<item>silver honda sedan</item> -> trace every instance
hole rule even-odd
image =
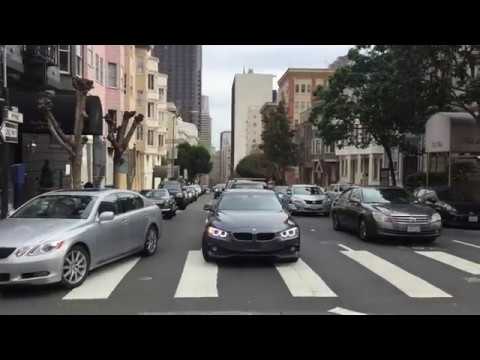
[[[43,194],[29,201],[4,220],[0,221],[0,285],[23,284],[36,285],[61,282],[66,288],[73,288],[82,284],[91,270],[136,253],[141,253],[146,256],[155,254],[162,229],[162,214],[160,208],[147,199],[136,193],[129,191],[102,189],[90,189],[75,191],[57,191]]]

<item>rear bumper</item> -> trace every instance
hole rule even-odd
[[[308,205],[304,205],[290,204],[289,207],[291,211],[294,211],[300,213],[308,213],[321,214],[325,214],[330,212],[331,206],[329,205],[324,205],[320,206],[322,207],[314,208]]]

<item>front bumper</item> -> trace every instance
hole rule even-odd
[[[17,284],[40,285],[60,282],[62,278],[62,271],[64,252],[59,252],[51,255],[41,255],[34,257],[24,257],[18,258],[13,254],[8,257],[8,258],[0,260],[0,285],[13,285]],[[29,278],[25,277],[33,276]]]
[[[374,224],[372,229],[374,234],[381,237],[406,238],[435,238],[440,236],[442,228],[440,223],[434,223],[428,224],[416,225],[398,224],[394,223],[388,226],[389,227],[379,224]]]
[[[299,204],[295,203],[294,205],[293,203],[289,205],[290,210],[293,211],[301,213],[311,213],[322,214],[326,214],[330,212],[331,206],[330,204],[323,204],[317,205],[311,204],[313,205],[307,204]]]
[[[222,259],[238,257],[262,257],[280,259],[290,258],[299,256],[300,248],[300,236],[294,239],[282,241],[276,239],[268,241],[248,241],[226,240],[220,240],[204,236],[209,255],[213,258],[218,259]]]
[[[480,215],[474,214],[476,215],[464,214],[449,214],[447,218],[446,219],[446,225],[451,227],[455,227],[469,229],[480,229]],[[469,217],[473,216],[477,217],[477,221],[473,222],[469,221]]]

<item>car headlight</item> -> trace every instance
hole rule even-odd
[[[176,197],[181,198],[183,197],[183,194],[182,193],[178,193],[177,192]]]
[[[281,232],[280,233],[281,239],[284,240],[289,240],[298,237],[299,233],[299,228],[297,227],[292,227],[294,228],[290,228]]]
[[[387,223],[391,223],[392,221],[390,217],[380,212],[372,212],[372,215],[374,219],[376,222]]]
[[[223,240],[224,239],[226,239],[228,235],[228,232],[225,231],[214,227],[213,226],[209,226],[208,229],[208,233],[210,237]]]
[[[438,213],[436,213],[432,215],[431,220],[432,223],[439,222],[441,222],[442,218],[441,220],[441,215]]]
[[[23,247],[19,249],[15,252],[16,257],[21,257],[25,255],[30,256],[35,256],[48,253],[62,248],[64,244],[63,240],[59,241],[53,241],[42,244],[32,247]]]

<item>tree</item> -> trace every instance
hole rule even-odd
[[[180,166],[180,171],[182,172],[187,168],[189,181],[193,181],[197,175],[202,174],[208,174],[211,170],[213,165],[210,161],[210,154],[208,150],[204,147],[200,145],[195,145],[193,146],[187,143],[183,143],[178,145],[178,154],[176,164]]]
[[[123,167],[125,160],[123,157],[124,153],[128,148],[129,143],[135,131],[144,118],[143,114],[138,114],[134,111],[128,111],[124,112],[121,125],[117,127],[117,124],[109,112],[105,117],[108,128],[108,133],[107,138],[111,144],[114,150],[114,187],[121,189],[127,189],[127,171]],[[128,126],[131,118],[133,118],[133,121],[128,130]]]
[[[274,107],[266,107],[262,113],[262,119],[263,125],[262,138],[263,144],[260,145],[260,149],[265,153],[265,158],[275,164],[280,182],[284,182],[286,167],[297,164],[297,150],[296,145],[293,141],[294,132],[290,130],[289,123],[285,110],[283,102],[280,102],[278,106]]]
[[[39,111],[47,122],[51,134],[57,141],[69,154],[71,165],[72,189],[81,189],[81,173],[83,149],[86,140],[83,136],[83,130],[88,116],[86,112],[86,101],[88,93],[93,87],[93,81],[74,77],[72,80],[73,87],[75,90],[76,101],[74,125],[74,134],[71,136],[65,134],[52,112],[53,106],[52,98],[53,94],[49,92],[45,92],[40,95],[37,106]]]
[[[242,158],[236,167],[236,172],[240,177],[255,178],[271,178],[275,176],[276,166],[261,153],[255,153]]]
[[[314,108],[310,118],[318,127],[321,136],[327,144],[339,143],[339,146],[351,145],[362,148],[367,147],[373,142],[383,147],[387,158],[392,184],[396,186],[396,181],[392,153],[393,147],[402,147],[406,142],[406,135],[422,133],[428,116],[437,108],[433,103],[444,103],[438,97],[438,93],[426,79],[429,66],[429,49],[421,46],[391,46],[359,46],[350,50],[348,56],[349,64],[337,70],[330,80],[327,88],[319,88],[316,94],[320,100],[319,105]]]

